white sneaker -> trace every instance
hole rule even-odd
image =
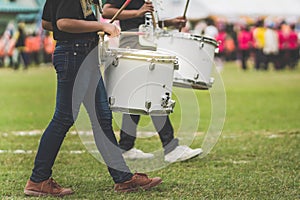
[[[203,151],[201,148],[193,149],[192,149],[185,145],[179,145],[172,151],[165,155],[165,161],[168,162],[172,163],[175,162],[184,161],[195,157],[200,155]]]
[[[150,153],[145,153],[141,150],[134,148],[131,149],[123,153],[123,155],[124,159],[128,159],[132,160],[139,159],[149,159],[154,158],[154,155]]]

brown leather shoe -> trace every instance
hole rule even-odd
[[[115,184],[114,189],[117,192],[129,192],[136,191],[140,189],[142,189],[147,190],[160,184],[161,182],[162,184],[162,180],[160,177],[150,178],[145,174],[141,173],[135,173],[131,179],[123,183],[119,183]]]
[[[30,196],[53,196],[60,197],[73,194],[75,192],[68,188],[64,188],[62,187],[53,180],[55,179],[50,178],[49,179],[39,183],[36,183],[30,180],[28,180],[24,190],[25,195]]]

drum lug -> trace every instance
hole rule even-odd
[[[217,48],[219,47],[215,48],[215,53],[218,54],[219,52],[219,48]]]
[[[116,67],[119,65],[119,58],[115,57],[112,62],[112,64],[115,68]]]
[[[174,70],[179,70],[179,64],[177,58],[174,62]]]
[[[204,48],[204,38],[203,36],[200,40],[200,44],[199,47],[200,49]]]
[[[209,84],[211,87],[213,84],[215,79],[212,77],[210,77]]]
[[[204,48],[204,42],[202,41],[201,40],[199,48],[201,49]]]
[[[151,101],[146,101],[145,104],[146,109],[149,110],[151,107],[151,103],[152,105]]]
[[[161,102],[161,106],[164,108],[168,108],[169,106],[170,97],[170,93],[168,92],[166,92],[162,97]]]
[[[175,108],[175,104],[176,102],[174,100],[170,99],[170,93],[166,92],[165,95],[162,96],[161,106],[164,108],[168,111],[173,112],[174,106]]]
[[[115,103],[115,97],[111,96],[110,98],[109,96],[109,105],[114,105]]]
[[[149,70],[152,71],[155,69],[155,63],[151,62],[149,66]]]
[[[173,108],[172,109],[172,113],[175,106],[175,102],[176,104],[175,100],[169,100],[169,107]]]

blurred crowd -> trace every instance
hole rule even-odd
[[[216,65],[222,68],[224,61],[237,60],[243,70],[253,67],[257,70],[268,70],[271,66],[276,70],[280,70],[288,68],[295,69],[297,65],[299,58],[300,34],[300,24],[294,23],[288,23],[284,20],[258,19],[252,23],[245,23],[243,20],[235,23],[226,23],[220,20],[215,20],[212,18],[207,18],[196,23],[194,29],[185,31],[197,34],[201,34],[215,38],[219,43],[219,52],[216,56]]]
[[[219,52],[215,57],[216,66],[222,70],[224,61],[237,61],[243,70],[251,68],[258,70],[267,70],[272,67],[276,70],[282,70],[287,68],[291,69],[295,69],[299,61],[300,31],[300,23],[289,23],[284,20],[257,19],[256,21],[248,22],[240,21],[233,23],[226,22],[218,19],[209,17],[205,19],[197,21],[196,23],[189,23],[182,31],[191,33],[192,34],[203,35],[215,38],[219,44]],[[40,30],[28,33],[24,23],[19,23],[16,27],[9,25],[5,32],[0,37],[0,67],[7,66],[17,69],[22,65],[25,69],[32,64],[38,65],[42,63],[50,63],[55,46],[55,42],[52,37],[52,33]]]
[[[25,23],[19,23],[15,28],[13,24],[9,24],[7,28],[4,32],[0,39],[0,67],[6,66],[15,69],[22,67],[26,70],[30,64],[38,65],[42,63],[50,63],[52,59],[52,54],[54,50],[55,46],[55,42],[53,39],[51,32],[41,31],[36,31],[29,33],[26,27]]]

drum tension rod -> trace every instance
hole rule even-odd
[[[151,101],[146,101],[145,103],[145,107],[148,111],[151,107],[151,103],[152,105]]]

